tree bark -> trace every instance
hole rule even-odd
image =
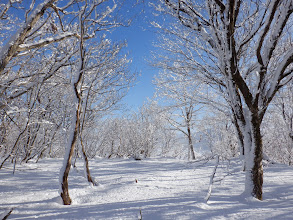
[[[262,200],[262,195],[263,175],[263,167],[262,163],[263,155],[262,156],[263,152],[262,138],[260,130],[260,125],[258,117],[252,117],[252,121],[253,137],[255,146],[254,153],[254,164],[252,170],[252,174],[253,188],[252,195],[257,198],[257,199]]]

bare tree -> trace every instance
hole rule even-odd
[[[42,48],[31,51],[27,54],[14,58],[13,62],[14,68],[8,67],[6,74],[1,79],[0,85],[2,106],[0,109],[1,114],[0,118],[1,122],[5,128],[5,138],[1,142],[7,150],[4,156],[6,158],[10,158],[15,161],[27,161],[37,156],[40,157],[52,143],[57,131],[61,126],[62,120],[57,120],[53,117],[59,108],[55,105],[59,102],[64,93],[58,86],[61,82],[59,77],[65,72],[64,70],[69,64],[69,60],[75,53],[71,46],[75,44],[71,41],[65,41],[58,43],[58,51],[52,44],[47,47],[50,51],[45,56]],[[13,140],[18,133],[22,136],[14,147]],[[66,88],[66,83],[62,85],[62,89]],[[22,132],[22,127],[26,127],[25,131]],[[56,106],[53,111],[52,105]],[[30,123],[26,126],[27,120]],[[18,152],[16,157],[15,151]]]
[[[210,149],[212,156],[218,155],[222,158],[228,159],[233,158],[239,155],[237,138],[235,126],[233,124],[230,118],[230,115],[227,115],[222,112],[210,107],[205,109],[207,113],[201,116],[200,121],[197,126],[197,132],[198,130],[197,136],[200,136],[200,141],[202,144],[207,143],[207,145]]]
[[[289,165],[293,164],[293,108],[293,83],[292,80],[289,84],[282,88],[280,92],[276,95],[268,111],[268,113],[264,119],[264,124],[262,127],[264,138],[264,143],[266,144],[264,150],[268,157],[269,161],[276,161],[281,163],[285,163]]]
[[[230,1],[208,0],[204,2],[187,0],[185,1],[161,0],[162,5],[156,5],[157,10],[164,11],[176,18],[177,22],[167,28],[167,32],[175,36],[189,47],[181,53],[182,63],[177,63],[178,69],[183,68],[192,70],[196,78],[215,87],[224,94],[229,103],[230,108],[241,133],[238,137],[243,136],[246,176],[245,192],[262,201],[262,187],[263,181],[262,156],[263,150],[262,137],[260,129],[263,118],[270,103],[277,92],[292,79],[292,64],[293,60],[291,15],[293,11],[293,0],[255,1],[229,0]],[[181,32],[177,31],[180,26]]]
[[[99,89],[103,88],[114,93],[122,87],[127,88],[126,84],[122,83],[123,75],[125,72],[125,64],[129,63],[125,57],[122,59],[117,59],[117,53],[122,49],[118,45],[112,50],[103,50],[103,45],[107,44],[107,40],[102,41],[97,48],[86,47],[89,43],[96,43],[92,40],[96,37],[96,33],[122,25],[113,15],[117,5],[114,0],[112,6],[105,7],[107,0],[95,1],[85,1],[78,2],[79,10],[74,18],[77,20],[78,28],[78,48],[79,46],[78,66],[72,70],[74,77],[72,81],[72,89],[74,94],[73,101],[75,105],[72,122],[72,129],[68,145],[65,154],[63,166],[60,171],[60,194],[63,200],[64,205],[70,205],[71,201],[68,190],[68,177],[71,165],[71,162],[81,129],[81,124],[83,103],[84,100],[86,104],[84,111],[85,113],[87,106],[87,99],[83,100],[83,84],[86,80],[86,73],[94,74],[97,76],[102,77],[90,82],[89,87],[90,87],[88,92],[98,92],[94,90],[93,84],[101,84]],[[90,175],[87,158],[83,144],[82,145],[83,156],[85,160],[88,181],[95,184]],[[89,58],[92,51],[100,57],[94,61]],[[112,103],[115,103],[114,99],[108,99],[108,100],[112,100]],[[103,102],[107,102],[107,100],[103,98]],[[109,92],[106,97],[109,98]],[[98,63],[92,63],[98,61]]]
[[[41,122],[35,120],[43,120],[37,114],[43,112],[42,108],[43,106],[39,104],[41,89],[45,81],[49,79],[67,65],[69,60],[75,52],[63,48],[59,43],[76,36],[72,31],[64,29],[61,17],[57,16],[61,14],[56,13],[56,8],[59,1],[45,1],[37,5],[35,1],[31,1],[31,4],[24,6],[22,1],[12,1],[8,0],[4,3],[1,3],[0,20],[1,24],[0,33],[1,42],[0,47],[0,100],[1,122],[10,121],[12,125],[5,128],[10,130],[12,135],[16,133],[15,130],[19,130],[19,137],[13,146],[10,146],[12,142],[7,139],[5,144],[10,152],[6,158],[12,157],[16,163],[18,157],[22,157],[22,160],[26,161],[36,154],[33,147],[37,141]],[[17,149],[20,144],[24,144],[24,153]],[[62,9],[65,9],[74,3],[72,2]],[[57,26],[62,30],[57,33]],[[27,103],[24,106],[20,103]],[[22,127],[27,128],[22,131]],[[23,114],[27,111],[27,115]]]
[[[98,138],[96,150],[98,155],[103,157],[112,158],[131,157],[136,159],[140,159],[155,156],[174,156],[174,152],[178,146],[178,139],[174,131],[170,129],[170,127],[166,119],[166,113],[161,106],[158,105],[156,101],[150,101],[145,103],[137,112],[131,112],[120,117],[110,118],[103,120],[97,130]]]
[[[61,19],[60,19],[59,19],[62,30],[63,31],[57,32],[57,28],[54,23],[50,23],[49,17],[50,17],[52,12],[56,12],[59,18],[61,18],[59,12],[65,10],[69,7],[72,6],[73,2],[69,3],[63,7],[57,7],[58,0],[45,0],[44,2],[39,4],[40,5],[35,6],[35,1],[32,1],[30,7],[24,13],[25,20],[24,22],[9,40],[6,44],[2,46],[0,53],[0,76],[6,75],[8,71],[7,66],[14,58],[20,55],[24,52],[34,49],[43,47],[52,43],[59,42],[67,38],[74,37],[79,37],[76,33],[69,30],[65,30]],[[12,5],[12,1],[8,0],[6,6],[2,12],[1,19],[3,19],[8,15],[8,11]],[[44,32],[44,27],[49,31],[49,24],[51,27],[50,31]]]
[[[65,151],[64,164],[60,171],[60,193],[64,204],[70,204],[71,200],[68,193],[68,177],[73,153],[79,137],[84,157],[87,163],[86,152],[82,139],[84,127],[94,114],[92,112],[105,110],[116,104],[126,92],[130,82],[134,78],[128,74],[127,65],[130,61],[124,56],[120,56],[120,52],[125,44],[113,44],[104,37],[105,31],[118,26],[129,24],[128,20],[123,18],[119,19],[116,13],[121,5],[115,1],[105,0],[92,0],[72,1],[46,0],[39,2],[32,0],[29,6],[22,1],[13,1],[7,0],[5,4],[1,4],[0,16],[1,26],[0,38],[5,40],[0,49],[0,95],[1,125],[8,120],[13,123],[13,117],[19,113],[11,113],[13,109],[18,112],[20,108],[14,109],[15,103],[25,100],[32,92],[34,103],[27,111],[30,115],[29,120],[23,116],[25,123],[21,122],[19,137],[15,143],[10,154],[14,153],[21,141],[25,142],[25,148],[23,160],[27,160],[36,154],[41,155],[47,148],[38,149],[34,146],[38,138],[41,127],[40,121],[49,116],[49,123],[56,125],[56,129],[62,127],[67,129],[65,133],[69,134],[68,146]],[[71,106],[72,110],[69,114],[60,113],[64,116],[61,123],[53,123],[54,120],[48,107],[53,104],[57,104],[48,93],[43,92],[48,89],[50,82],[52,87],[59,88],[57,82],[62,78],[65,85],[69,81],[71,85],[70,89],[62,94],[61,102],[66,106]],[[43,144],[51,142],[48,146],[50,154],[52,149],[52,140],[57,133],[55,131],[49,140],[48,132],[44,132]],[[33,114],[37,106],[44,112],[39,119],[37,114]],[[18,27],[13,22],[13,16],[23,21]],[[12,32],[7,32],[10,26],[17,27]],[[64,103],[65,99],[69,100],[73,98],[72,102]],[[94,104],[100,107],[99,110],[93,108]],[[67,126],[72,119],[72,128]],[[87,170],[88,176],[90,181],[89,168]],[[60,111],[52,111],[58,115]],[[16,8],[19,13],[13,13]],[[97,76],[93,79],[89,75]],[[37,119],[32,124],[32,119]],[[7,37],[8,33],[12,35]],[[35,94],[37,90],[39,95]]]
[[[181,73],[171,72],[171,70],[168,72],[164,71],[163,70],[155,80],[156,90],[156,95],[166,101],[164,105],[166,111],[170,112],[170,114],[165,114],[168,116],[167,120],[174,129],[181,132],[188,140],[189,156],[194,161],[195,156],[192,131],[194,127],[195,123],[195,118],[201,107],[198,100],[196,98],[199,91],[199,85],[197,85],[187,77],[182,75]]]
[[[82,105],[81,116],[81,121],[79,133],[81,148],[85,163],[86,174],[88,181],[94,185],[97,184],[90,175],[86,150],[83,140],[87,137],[84,138],[88,129],[95,129],[96,124],[95,121],[113,109],[120,100],[125,96],[135,77],[135,75],[130,73],[128,69],[128,65],[131,61],[124,55],[120,55],[122,50],[127,45],[124,43],[117,43],[113,44],[107,39],[102,39],[100,43],[97,42],[98,47],[90,47],[87,54],[87,61],[86,70],[83,76],[81,88]]]

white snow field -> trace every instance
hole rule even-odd
[[[27,164],[18,165],[15,175],[11,174],[13,166],[7,166],[0,170],[0,220],[9,209],[14,208],[8,219],[125,219],[141,219],[145,220],[178,219],[182,220],[193,219],[279,219],[293,219],[293,176],[292,167],[278,164],[270,164],[264,167],[264,200],[246,199],[241,195],[244,188],[244,173],[240,171],[240,161],[232,160],[229,167],[227,162],[221,162],[218,167],[211,197],[207,203],[204,199],[208,191],[210,178],[216,160],[191,162],[167,158],[137,160],[129,159],[97,159],[89,161],[92,174],[100,184],[92,188],[86,181],[79,172],[71,171],[69,180],[70,194],[73,204],[69,206],[62,205],[58,193],[58,175],[62,163],[62,159],[44,159],[36,163],[31,162]],[[77,166],[81,168],[83,163],[78,162]]]

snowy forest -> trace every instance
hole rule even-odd
[[[239,219],[291,219],[293,212],[293,28],[293,0],[128,0],[0,0],[0,219]],[[156,93],[135,110],[124,104],[125,97],[137,83],[140,74],[147,73],[132,70],[133,59],[125,39],[113,40],[112,35],[122,29],[131,27],[134,21],[149,12],[148,25],[157,37],[151,59],[144,61],[152,68],[158,70],[152,81]]]

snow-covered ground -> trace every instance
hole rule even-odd
[[[97,159],[90,161],[91,172],[99,183],[100,186],[90,187],[80,173],[72,171],[69,178],[70,194],[74,204],[67,206],[62,206],[58,194],[58,180],[59,170],[63,161],[59,159],[47,159],[34,163],[18,165],[15,175],[12,175],[12,167],[6,167],[0,170],[0,215],[10,208],[15,208],[7,219],[132,219],[142,219],[146,220],[169,219],[268,219],[293,219],[293,168],[284,165],[270,164],[264,168],[264,200],[260,201],[244,199],[241,195],[244,188],[244,173],[240,172],[240,163],[233,160],[228,167],[226,162],[221,162],[218,168],[212,194],[208,203],[204,199],[208,190],[210,176],[213,170],[215,160],[209,161],[190,162],[167,158],[149,159],[138,161],[131,159],[115,159],[111,160]],[[82,163],[77,163],[77,167],[82,167]]]

